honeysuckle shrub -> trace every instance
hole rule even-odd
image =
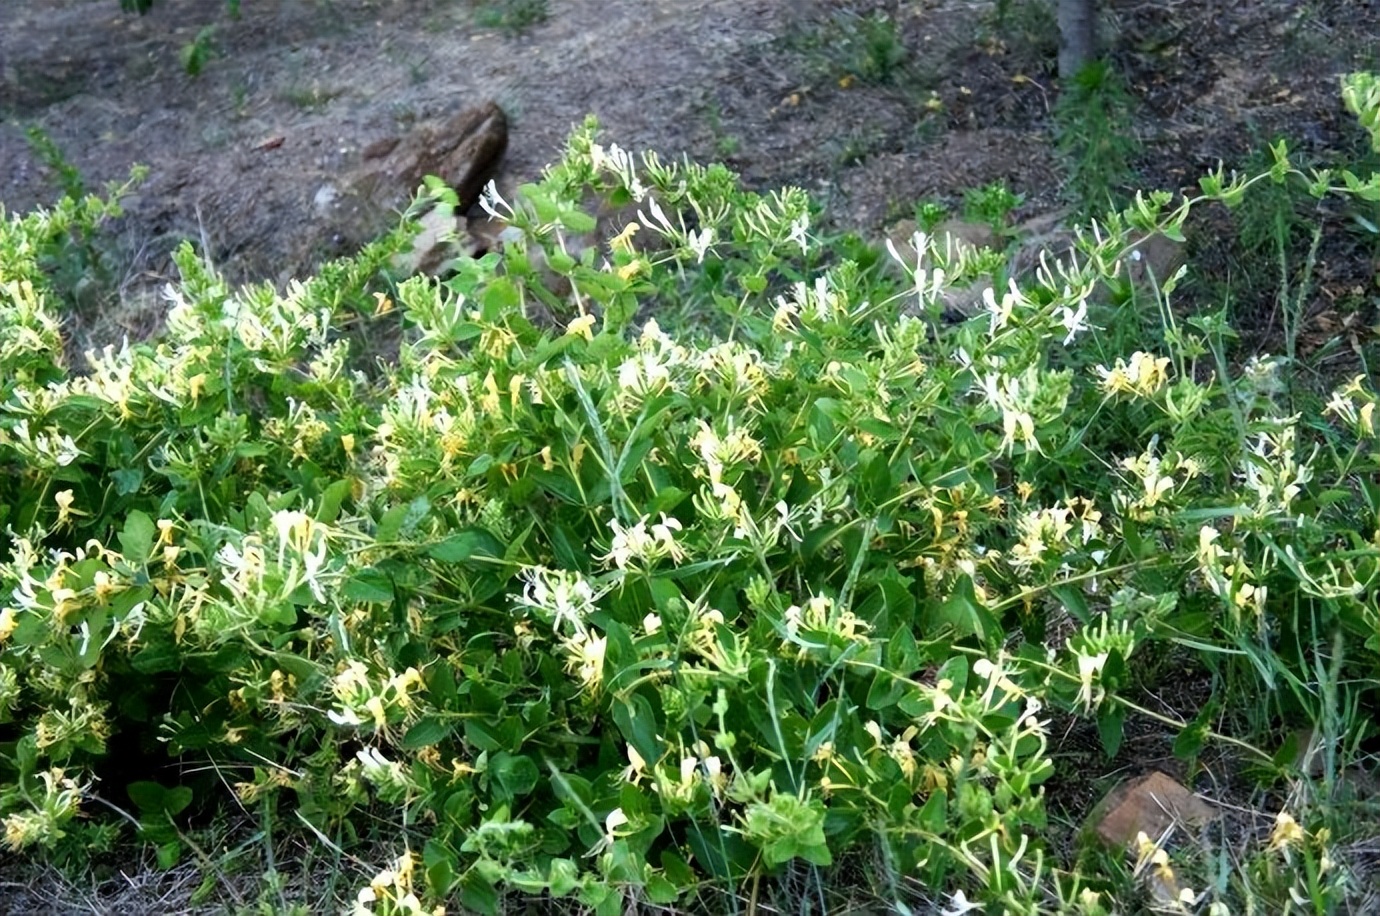
[[[1338,389],[1320,416],[1290,409],[1276,359],[1230,369],[1221,317],[1176,299],[1180,275],[1132,290],[1122,264],[1143,233],[1177,234],[1192,205],[1239,199],[1254,181],[1308,182],[1319,193],[1375,194],[1377,179],[1301,173],[1280,146],[1272,174],[1209,178],[1195,201],[1154,194],[1080,234],[1074,252],[1045,258],[1034,277],[999,278],[977,317],[948,316],[944,293],[993,269],[991,256],[936,248],[923,234],[892,273],[845,256],[815,229],[816,210],[801,190],[747,193],[730,172],[604,146],[588,123],[539,183],[484,203],[511,224],[504,252],[461,262],[448,280],[387,277],[403,232],[288,288],[230,288],[186,247],[160,339],[91,352],[81,372],[63,365],[60,321],[34,257],[56,214],[6,217],[0,243],[0,812],[11,849],[42,850],[115,806],[172,862],[179,850],[178,817],[228,804],[296,820],[344,845],[368,823],[394,830],[401,858],[357,894],[357,912],[422,912],[450,901],[491,913],[503,892],[551,893],[614,914],[632,897],[662,903],[863,850],[899,882],[1018,913],[1108,911],[1110,883],[1050,857],[1042,783],[1056,771],[1048,729],[1052,709],[1096,718],[1109,752],[1119,744],[1138,655],[1153,644],[1183,646],[1237,679],[1290,686],[1296,706],[1316,713],[1321,659],[1335,658],[1334,696],[1365,706],[1376,671],[1377,450],[1374,388],[1362,377]],[[397,360],[362,363],[350,343],[402,319]],[[1157,335],[1137,340],[1106,330],[1158,305]],[[627,224],[603,242],[594,213],[621,213]],[[1216,739],[1205,716],[1185,726],[1188,746]]]

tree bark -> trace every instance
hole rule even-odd
[[[1060,35],[1060,44],[1058,58],[1058,74],[1061,79],[1070,79],[1096,57],[1096,0],[1058,0],[1057,19]]]

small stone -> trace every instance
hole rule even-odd
[[[1145,775],[1118,785],[1095,807],[1089,819],[1095,835],[1106,845],[1134,849],[1138,834],[1144,832],[1152,841],[1156,841],[1171,828],[1181,825],[1200,827],[1217,817],[1215,807],[1197,796],[1172,778],[1158,771],[1153,771]]]
[[[476,203],[485,183],[493,175],[507,148],[508,136],[506,115],[496,103],[488,102],[461,111],[444,122],[424,122],[385,148],[385,141],[376,141],[364,150],[363,159],[370,164],[356,179],[356,184],[369,186],[371,195],[385,190],[411,197],[429,174],[440,177],[457,193],[460,212]]]
[[[1164,284],[1186,261],[1185,245],[1159,233],[1139,236],[1124,260],[1128,278],[1137,287]]]
[[[338,190],[330,184],[326,184],[321,186],[314,195],[313,204],[318,213],[325,214],[329,212],[340,196]]]
[[[448,261],[454,257],[457,228],[457,220],[436,207],[418,218],[420,230],[413,240],[412,248],[407,252],[400,253],[393,258],[393,267],[409,275],[419,273],[434,275],[440,274]]]

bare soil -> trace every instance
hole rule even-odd
[[[111,230],[121,247],[119,289],[123,301],[158,288],[170,272],[169,252],[189,237],[233,280],[286,280],[347,249],[358,235],[323,220],[320,196],[356,167],[368,145],[492,98],[508,113],[512,133],[499,184],[509,188],[533,178],[557,155],[571,126],[592,112],[602,120],[608,139],[626,147],[730,163],[752,187],[802,185],[826,203],[831,224],[873,234],[927,197],[954,203],[966,189],[999,180],[1026,197],[1020,216],[1044,213],[1060,204],[1063,169],[1053,143],[1055,30],[1048,9],[1028,0],[479,0],[288,0],[246,4],[239,20],[213,0],[159,0],[147,17],[124,14],[114,0],[4,0],[0,8],[0,204],[14,212],[53,201],[58,185],[23,133],[40,126],[92,188],[123,179],[134,162],[149,166],[149,178],[128,201],[126,217]],[[1237,166],[1280,131],[1308,154],[1357,150],[1360,136],[1338,101],[1337,75],[1373,62],[1380,4],[1350,0],[1264,0],[1189,2],[1104,1],[1102,33],[1134,106],[1123,129],[1142,143],[1135,175],[1141,187],[1188,188],[1219,160]],[[1325,252],[1319,269],[1327,290],[1316,310],[1369,308],[1373,251],[1345,245]],[[1209,227],[1203,265],[1224,275],[1241,270],[1240,252],[1218,244],[1222,227]],[[144,337],[158,322],[157,307],[118,311],[113,331]],[[209,26],[211,55],[197,78],[186,74],[179,55]],[[521,29],[506,27],[531,8],[545,12]]]
[[[92,189],[125,179],[133,163],[147,164],[150,173],[108,232],[121,269],[87,332],[144,337],[160,324],[156,289],[173,274],[169,253],[189,238],[231,279],[284,281],[341,252],[338,229],[321,218],[319,194],[356,168],[369,144],[490,99],[510,118],[510,143],[498,180],[507,189],[538,177],[576,122],[596,113],[610,141],[671,156],[725,161],[756,189],[795,183],[820,197],[830,225],[875,236],[927,197],[955,205],[966,189],[1000,181],[1024,196],[1019,219],[1065,208],[1065,165],[1055,147],[1054,19],[1036,4],[986,0],[549,0],[544,17],[519,30],[493,21],[521,0],[250,0],[236,21],[214,0],[160,0],[146,17],[123,14],[116,0],[0,0],[0,206],[12,213],[48,204],[61,192],[57,176],[25,139],[26,128],[41,127]],[[1132,111],[1122,128],[1139,141],[1134,180],[1144,188],[1191,189],[1208,168],[1242,166],[1281,133],[1307,160],[1376,163],[1338,98],[1339,75],[1375,65],[1380,41],[1380,3],[1367,0],[1103,0],[1102,28],[1113,66],[1126,82]],[[1344,208],[1306,213],[1327,225],[1305,311],[1304,345],[1336,350],[1339,375],[1375,340],[1377,239]],[[1248,282],[1263,272],[1278,279],[1277,254],[1242,245],[1238,216],[1213,210],[1191,227],[1189,294],[1206,307],[1229,305],[1250,349],[1278,349],[1275,287]],[[144,869],[70,893],[0,882],[6,912],[135,912],[212,911],[187,904],[182,871],[156,880]],[[1114,765],[1087,752],[1090,767],[1175,770],[1167,734],[1132,739]],[[213,54],[198,77],[187,76],[179,55],[209,25]],[[1089,803],[1086,783],[1051,789],[1065,817],[1077,818]],[[1160,697],[1166,711],[1190,720],[1202,691],[1186,688],[1182,697]],[[1291,248],[1293,271],[1307,254]]]

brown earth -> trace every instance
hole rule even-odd
[[[492,99],[506,112],[511,132],[498,183],[509,191],[556,157],[572,125],[591,112],[601,119],[608,139],[625,147],[727,162],[754,188],[799,184],[825,203],[830,225],[876,235],[928,198],[956,206],[965,190],[999,180],[1024,197],[1019,220],[1067,207],[1066,164],[1055,144],[1054,32],[1048,9],[1019,0],[301,0],[246,4],[238,21],[214,0],[159,0],[147,17],[123,14],[116,0],[0,0],[0,206],[13,213],[50,203],[59,193],[58,177],[24,138],[27,127],[41,127],[91,188],[123,180],[136,162],[150,171],[108,233],[120,274],[98,305],[100,332],[145,336],[160,323],[156,291],[172,273],[169,253],[189,238],[234,280],[286,280],[349,248],[358,227],[334,225],[319,203],[362,165],[365,150]],[[1129,113],[1117,128],[1139,142],[1126,185],[1191,190],[1207,168],[1258,163],[1263,143],[1283,132],[1302,161],[1372,170],[1377,162],[1338,100],[1339,75],[1375,65],[1380,42],[1380,3],[1368,0],[1104,0],[1102,23],[1113,67],[1127,81]],[[1380,213],[1331,204],[1321,209],[1285,208],[1324,225],[1300,343],[1337,375],[1375,351],[1376,243]],[[1277,252],[1241,237],[1242,217],[1209,209],[1192,226],[1188,296],[1203,307],[1229,306],[1247,350],[1278,349]],[[195,79],[184,72],[179,55],[210,25],[213,54]],[[1157,730],[1128,764],[1138,771],[1168,762],[1170,737]],[[84,904],[92,912],[119,911],[114,895],[134,881],[114,876],[108,894],[92,887]],[[39,912],[71,911],[72,897],[46,890],[23,898]],[[1288,272],[1306,263],[1307,232],[1295,232],[1286,247]],[[143,870],[142,904],[177,891]],[[1166,710],[1188,720],[1198,699],[1189,690]],[[523,29],[513,27],[524,10],[545,10]],[[1063,800],[1077,810],[1084,801],[1071,785]]]
[[[246,3],[238,20],[213,0],[159,0],[145,17],[122,13],[115,0],[5,0],[0,8],[0,204],[17,212],[54,200],[58,184],[23,136],[27,126],[40,126],[92,187],[123,179],[134,162],[150,168],[111,234],[121,255],[93,333],[146,335],[159,321],[155,292],[171,272],[169,251],[189,237],[233,280],[285,280],[350,249],[393,217],[374,211],[365,225],[345,224],[325,207],[371,145],[411,133],[490,99],[505,109],[512,132],[499,183],[510,191],[556,157],[571,126],[592,112],[602,120],[608,139],[629,148],[729,162],[753,188],[800,184],[827,204],[831,224],[875,234],[926,198],[955,204],[964,190],[998,180],[1025,197],[1018,217],[1045,213],[1059,205],[1065,169],[1054,143],[1054,28],[1047,8],[1028,0],[318,0]],[[1104,0],[1102,30],[1116,70],[1128,83],[1130,109],[1120,129],[1141,144],[1122,185],[1186,189],[1219,161],[1241,166],[1279,131],[1307,158],[1359,154],[1361,134],[1340,106],[1337,77],[1374,61],[1380,4],[1347,0],[1215,0],[1189,3]],[[1350,231],[1321,250],[1303,343],[1360,333],[1374,323],[1374,232]],[[1209,214],[1194,251],[1205,297],[1231,300],[1254,348],[1269,346],[1276,319],[1272,289],[1239,282],[1270,267],[1271,251],[1242,250],[1224,213]],[[208,27],[210,56],[198,77],[187,76],[179,56]],[[1323,212],[1340,226],[1354,213]]]

